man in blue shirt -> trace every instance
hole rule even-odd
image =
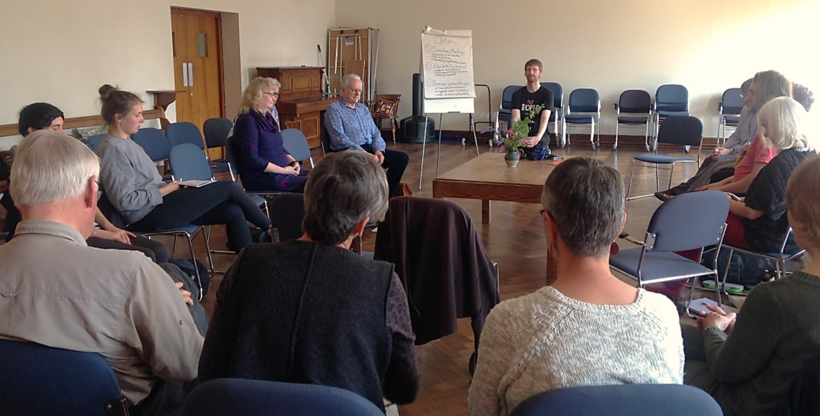
[[[341,81],[341,99],[327,107],[325,119],[325,126],[328,130],[330,141],[330,151],[353,150],[359,150],[371,154],[386,171],[389,188],[389,198],[397,194],[402,176],[409,162],[409,158],[405,152],[387,150],[379,129],[374,122],[367,106],[359,103],[362,91],[362,82],[360,77],[354,74],[350,74],[343,77]]]

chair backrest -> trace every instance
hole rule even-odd
[[[580,88],[572,91],[569,98],[569,107],[570,113],[585,112],[592,113],[596,113],[600,111],[600,97],[597,90],[589,88]]]
[[[515,92],[523,87],[519,85],[510,85],[505,87],[502,94],[501,106],[500,109],[510,111],[512,108],[512,97]]]
[[[301,162],[305,160],[309,160],[311,156],[310,148],[306,138],[302,132],[297,129],[292,128],[281,131],[284,147],[297,161]]]
[[[618,385],[571,387],[547,391],[528,398],[513,409],[509,416],[534,416],[555,415],[570,416],[603,415],[615,416],[654,415],[677,416],[722,416],[723,412],[717,402],[703,390],[691,386],[670,384],[622,384]]]
[[[225,147],[226,151],[226,157],[229,163],[231,172],[232,178],[235,182],[236,178],[233,177],[238,174],[238,160],[234,146],[234,139],[232,135],[226,139],[226,143]]]
[[[0,414],[7,416],[37,416],[44,415],[89,416],[105,416],[107,406],[118,412],[110,414],[127,414],[126,403],[114,373],[108,362],[100,354],[89,352],[81,352],[49,347],[31,342],[0,340],[0,410]]]
[[[184,143],[172,147],[169,158],[172,173],[176,179],[189,180],[207,180],[212,179],[212,175],[209,163],[201,149],[190,143]]]
[[[703,127],[702,122],[697,118],[693,116],[671,116],[664,119],[660,126],[657,140],[660,143],[668,143],[678,145],[685,145],[696,146],[701,144]]]
[[[89,137],[87,140],[90,147],[92,151],[96,152],[98,148],[101,143],[101,140],[107,135],[105,134],[97,134],[99,135],[94,135]]]
[[[329,153],[335,151],[331,148],[330,143],[331,144],[329,131],[325,123],[323,122],[321,132],[321,141],[323,153]]]
[[[271,218],[272,225],[277,231],[279,237],[279,241],[288,241],[297,239],[303,235],[302,222],[305,216],[304,205],[304,195],[300,193],[283,193],[272,199],[269,203],[269,211],[276,213]]]
[[[682,85],[674,84],[665,84],[657,88],[655,97],[656,103],[656,110],[663,111],[688,111],[689,98],[687,88]]]
[[[712,191],[681,194],[663,203],[654,213],[647,229],[647,233],[654,236],[653,241],[647,241],[646,251],[666,252],[696,249],[719,244],[721,236],[721,230],[724,226],[729,212],[729,200],[723,192]]]
[[[561,109],[563,105],[563,88],[560,83],[554,82],[543,82],[539,84],[545,88],[551,90],[554,96],[554,100],[553,107],[559,109]]]
[[[371,402],[353,392],[329,386],[289,383],[244,379],[223,379],[210,380],[196,387],[188,396],[184,404],[183,416],[211,416],[237,414],[248,416],[294,416],[323,415],[346,416],[384,416],[383,412]]]
[[[203,125],[203,130],[207,147],[212,148],[222,147],[225,146],[226,141],[233,124],[230,119],[222,118],[212,118],[206,120]]]
[[[204,151],[205,147],[201,132],[197,126],[189,122],[177,122],[169,125],[166,129],[166,135],[172,148],[177,145],[185,143],[190,143],[196,145],[200,150]]]
[[[745,105],[745,103],[742,97],[740,88],[730,88],[725,90],[722,96],[720,104],[721,114],[728,115],[739,115]]]
[[[138,132],[132,135],[131,138],[134,142],[140,145],[153,161],[160,161],[168,158],[170,154],[171,146],[169,141],[165,134],[160,130],[155,128],[141,128]]]
[[[625,113],[633,113],[648,114],[651,110],[651,96],[647,91],[641,90],[636,90],[626,90],[620,95],[618,107],[620,112]]]

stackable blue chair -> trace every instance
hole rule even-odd
[[[545,416],[550,415],[573,416],[604,415],[617,416],[652,415],[679,416],[722,416],[723,412],[718,403],[705,391],[692,386],[671,384],[621,384],[615,385],[568,387],[543,392],[529,398],[522,402],[511,412],[509,416]]]
[[[724,91],[718,108],[719,112],[718,141],[719,144],[725,143],[727,137],[726,132],[726,127],[737,127],[740,119],[740,115],[745,104],[741,92],[741,88],[731,88]]]
[[[630,126],[645,125],[645,145],[649,148],[649,133],[652,116],[652,106],[650,94],[643,90],[626,90],[619,96],[619,102],[615,104],[615,108],[617,115],[615,142],[613,146],[613,150],[617,149],[619,136],[619,128],[622,124]]]
[[[49,416],[53,415],[74,416],[97,416],[128,415],[127,404],[111,366],[100,354],[54,348],[32,342],[16,341],[0,339],[0,414],[7,416]]]
[[[223,378],[208,381],[196,387],[187,397],[183,409],[183,416],[214,416],[233,415],[256,416],[304,416],[323,415],[346,416],[384,416],[384,412],[375,405],[363,397],[350,391],[335,387],[321,385],[290,383],[260,380]]]
[[[563,116],[567,139],[567,144],[570,144],[571,138],[570,125],[590,125],[590,140],[593,150],[598,150],[600,143],[600,110],[601,106],[599,93],[595,89],[587,88],[580,88],[572,91],[569,98],[568,112]]]
[[[515,92],[523,87],[519,85],[510,85],[505,87],[502,94],[502,98],[501,102],[500,107],[496,115],[496,120],[495,125],[500,127],[499,122],[503,120],[507,123],[507,128],[509,128],[511,124],[512,97]]]
[[[553,107],[548,121],[554,123],[557,145],[562,148],[566,146],[566,136],[563,121],[563,87],[558,82],[543,82],[539,84],[545,88],[549,89],[553,93],[554,99]]]
[[[722,244],[729,208],[729,200],[723,192],[712,191],[681,194],[663,203],[654,213],[647,228],[644,242],[627,237],[627,240],[640,245],[640,247],[622,250],[610,257],[610,268],[637,280],[639,288],[649,284],[680,280],[686,280],[702,276],[712,275],[717,282],[718,275],[716,255],[711,268],[674,253],[691,250],[700,250],[698,258],[701,259],[705,248],[715,246],[718,251]],[[694,288],[690,293],[690,303],[694,293]],[[720,291],[716,291],[720,302]]]
[[[169,140],[161,130],[154,128],[141,128],[138,132],[133,134],[131,138],[134,142],[140,145],[148,155],[152,161],[157,162],[167,160],[170,154],[171,146]]]
[[[99,135],[94,135],[88,138],[88,144],[92,151],[96,152],[98,147],[101,143],[101,140],[107,135],[105,134],[97,134]]]
[[[184,143],[189,143],[194,145],[207,156],[205,149],[205,143],[198,127],[192,123],[188,122],[177,122],[169,125],[166,129],[166,135],[169,141],[171,148]],[[227,173],[229,169],[226,161],[209,161],[209,167],[213,174],[222,173]]]
[[[657,143],[657,137],[661,122],[668,117],[673,116],[689,116],[689,97],[687,88],[685,86],[676,84],[666,84],[660,86],[656,91],[655,100],[653,111],[655,117],[653,141],[647,147],[647,151],[652,151],[656,149]]]
[[[669,183],[667,187],[671,188],[675,164],[680,163],[699,163],[700,154],[702,146],[702,122],[694,116],[669,116],[661,126],[655,146],[655,153],[642,154],[634,157],[627,192],[627,200],[636,199],[653,196],[655,193],[631,197],[629,196],[634,175],[635,164],[638,162],[655,165],[656,192],[660,190],[659,179],[659,165],[669,166]],[[698,146],[698,153],[697,158],[669,156],[657,154],[657,142],[686,146]]]
[[[303,161],[308,160],[312,169],[314,167],[314,163],[311,154],[310,148],[304,133],[297,129],[291,128],[280,131],[283,139],[283,145],[289,154],[294,157],[295,160],[301,164]]]

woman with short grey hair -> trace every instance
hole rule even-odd
[[[280,243],[248,246],[238,257],[221,284],[199,366],[199,381],[227,377],[321,384],[342,388],[360,394],[384,410],[383,397],[395,403],[408,403],[414,400],[419,388],[419,378],[414,349],[414,339],[405,291],[391,263],[364,259],[350,250],[351,241],[361,234],[369,220],[382,220],[386,212],[388,187],[385,174],[375,159],[358,150],[327,154],[317,165],[306,184],[305,201],[304,235],[297,240]]]
[[[622,230],[626,219],[624,208],[625,194],[621,175],[614,169],[593,158],[579,157],[565,160],[550,174],[544,186],[541,214],[548,248],[555,256],[558,270],[556,281],[532,294],[500,303],[489,314],[480,341],[477,366],[469,392],[469,409],[472,416],[509,414],[519,403],[531,396],[548,390],[576,386],[642,383],[681,384],[683,375],[683,354],[681,333],[676,308],[667,298],[626,284],[611,274],[609,266],[609,247]]]

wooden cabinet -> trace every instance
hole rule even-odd
[[[279,100],[276,105],[280,118],[288,128],[297,128],[306,136],[309,146],[313,148],[321,146],[321,132],[324,113],[328,105],[337,100],[323,98],[322,90],[323,68],[319,67],[257,67],[257,76],[277,78],[281,84]]]

